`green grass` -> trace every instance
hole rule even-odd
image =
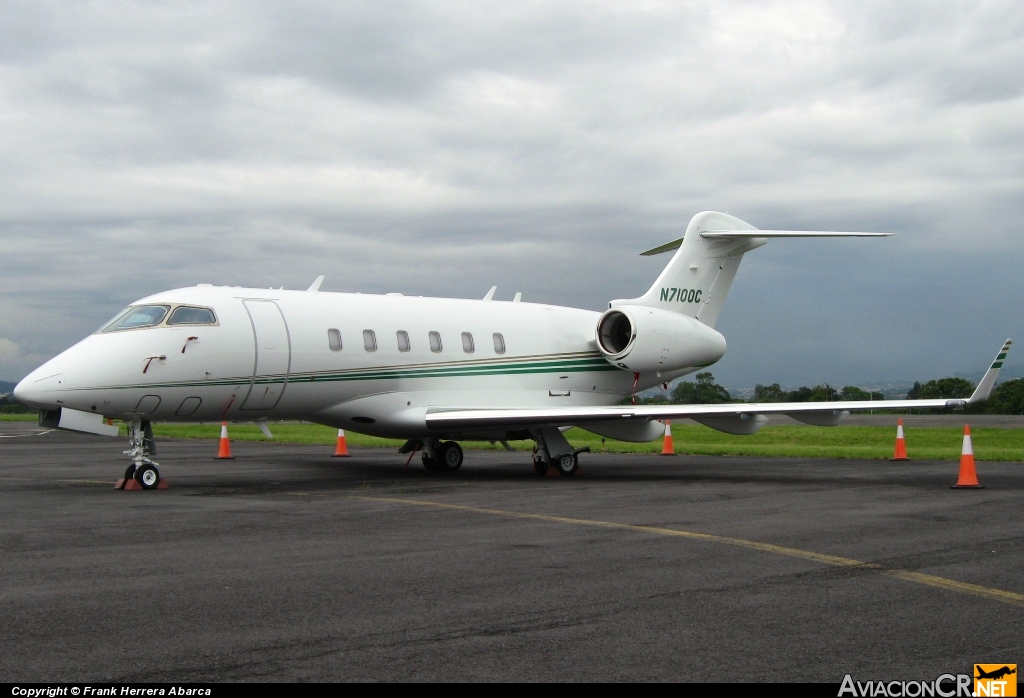
[[[30,413],[0,413],[0,422],[36,422],[38,419],[38,415],[35,411]]]
[[[884,459],[892,456],[895,438],[895,427],[852,426],[829,428],[805,426],[769,426],[752,436],[732,436],[698,425],[672,426],[677,453],[703,455],[740,455],[766,457],[795,457]],[[958,428],[906,428],[908,451],[911,458],[917,460],[958,460],[961,451],[962,433]],[[981,427],[971,430],[977,460],[1000,461],[1024,461],[1024,430]],[[293,423],[272,423],[270,427],[278,443],[322,444],[333,449],[337,433],[335,429],[318,425]],[[593,452],[628,453],[661,453],[661,440],[642,445],[608,440],[578,429],[572,429],[566,436],[576,447],[589,446]],[[218,439],[220,424],[157,424],[154,433],[161,437]],[[359,447],[398,448],[404,441],[365,436],[346,431],[348,445]],[[254,425],[230,424],[229,430],[232,441],[265,441],[263,434]],[[462,442],[466,449],[501,449],[501,445],[482,442]],[[520,450],[531,450],[533,442],[512,442],[512,446]]]
[[[696,424],[679,424],[672,427],[677,453],[701,455],[743,455],[747,456],[882,459],[892,457],[895,437],[895,427],[845,426],[830,428],[803,426],[767,426],[754,436],[732,436]],[[958,428],[908,427],[906,433],[909,456],[916,460],[958,460],[962,444],[962,433]],[[1024,461],[1024,430],[980,427],[971,430],[976,459],[990,461]],[[335,429],[319,425],[299,423],[272,423],[270,427],[277,443],[321,444],[333,448],[337,433]],[[593,452],[619,453],[661,453],[661,439],[651,443],[635,444],[608,440],[578,429],[572,429],[566,436],[577,447],[589,446]],[[219,438],[220,424],[157,424],[154,431],[157,437],[211,439]],[[404,441],[366,436],[347,431],[348,444],[357,447],[398,448]],[[231,439],[237,441],[266,441],[261,431],[252,424],[231,424],[229,428]],[[37,418],[35,414],[0,413],[0,421],[34,422]],[[501,445],[482,442],[464,442],[466,449],[502,449]],[[517,450],[530,450],[533,442],[511,442]]]

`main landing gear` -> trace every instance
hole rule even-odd
[[[424,467],[429,470],[456,471],[461,467],[464,457],[463,450],[458,443],[451,441],[443,442],[434,439],[424,444],[421,457]]]
[[[561,430],[553,427],[545,427],[535,431],[533,435],[537,443],[533,458],[533,466],[535,473],[542,476],[571,475],[581,475],[582,471],[579,466],[578,454],[590,451],[589,447],[574,449],[565,438]]]
[[[589,447],[574,449],[558,428],[546,427],[529,432],[538,444],[533,455],[533,469],[540,476],[581,475],[582,471],[579,466],[579,453],[590,451]],[[420,451],[422,464],[427,470],[455,472],[460,468],[464,458],[463,449],[454,441],[443,442],[436,438],[422,441],[418,440],[407,441],[398,452],[409,455],[408,465],[416,451]]]
[[[579,453],[590,451],[588,446],[547,460],[535,453],[533,459],[533,467],[536,474],[541,476],[570,475],[582,475],[582,470],[579,466]]]
[[[158,464],[151,458],[156,452],[151,423],[147,420],[133,419],[127,421],[130,443],[131,448],[123,453],[132,457],[133,462],[126,470],[123,478],[118,481],[115,487],[119,489],[130,490],[167,489],[167,482],[159,477]]]

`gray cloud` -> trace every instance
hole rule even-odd
[[[360,3],[5,3],[0,10],[0,343],[0,378],[16,379],[93,329],[121,306],[150,292],[202,282],[302,288],[319,273],[329,274],[324,289],[476,297],[496,282],[502,295],[600,309],[610,299],[643,293],[668,258],[639,259],[635,253],[678,236],[697,210],[727,210],[759,226],[891,230],[901,235],[885,241],[775,241],[746,259],[720,323],[731,347],[715,374],[734,384],[928,378],[984,364],[1002,339],[1019,331],[1024,118],[1024,6],[1011,1],[978,3],[805,2],[782,3]]]

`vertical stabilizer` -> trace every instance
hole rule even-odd
[[[625,304],[655,307],[692,317],[711,327],[715,325],[744,253],[765,244],[768,239],[760,237],[704,237],[701,233],[731,231],[757,231],[753,226],[731,215],[715,212],[702,212],[692,217],[683,238],[644,253],[650,255],[677,249],[671,260],[648,291],[638,299],[612,301],[611,307]]]

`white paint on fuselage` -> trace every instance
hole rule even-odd
[[[66,407],[120,418],[138,415],[161,422],[275,419],[305,419],[370,434],[410,438],[428,435],[423,418],[427,407],[548,407],[616,404],[632,391],[633,374],[608,365],[597,350],[594,336],[599,312],[548,305],[494,301],[200,286],[161,292],[132,304],[186,304],[214,308],[219,323],[214,326],[166,326],[93,334],[37,369],[19,384],[20,398],[42,407]],[[253,381],[256,352],[253,325],[243,300],[275,302],[286,321],[290,361],[273,364],[287,367],[287,374]],[[696,370],[689,366],[671,373],[641,376],[638,391]],[[247,400],[251,392],[271,385],[280,393],[275,401]],[[327,335],[330,328],[341,330],[343,350],[331,351]],[[439,354],[430,350],[428,333],[439,332],[444,348]],[[377,351],[364,350],[363,330],[375,332]],[[399,352],[396,332],[407,331],[412,350]],[[464,331],[472,334],[476,351],[466,354],[461,341]],[[507,351],[498,355],[491,337],[501,333]],[[244,409],[259,404],[274,405],[267,409]]]

